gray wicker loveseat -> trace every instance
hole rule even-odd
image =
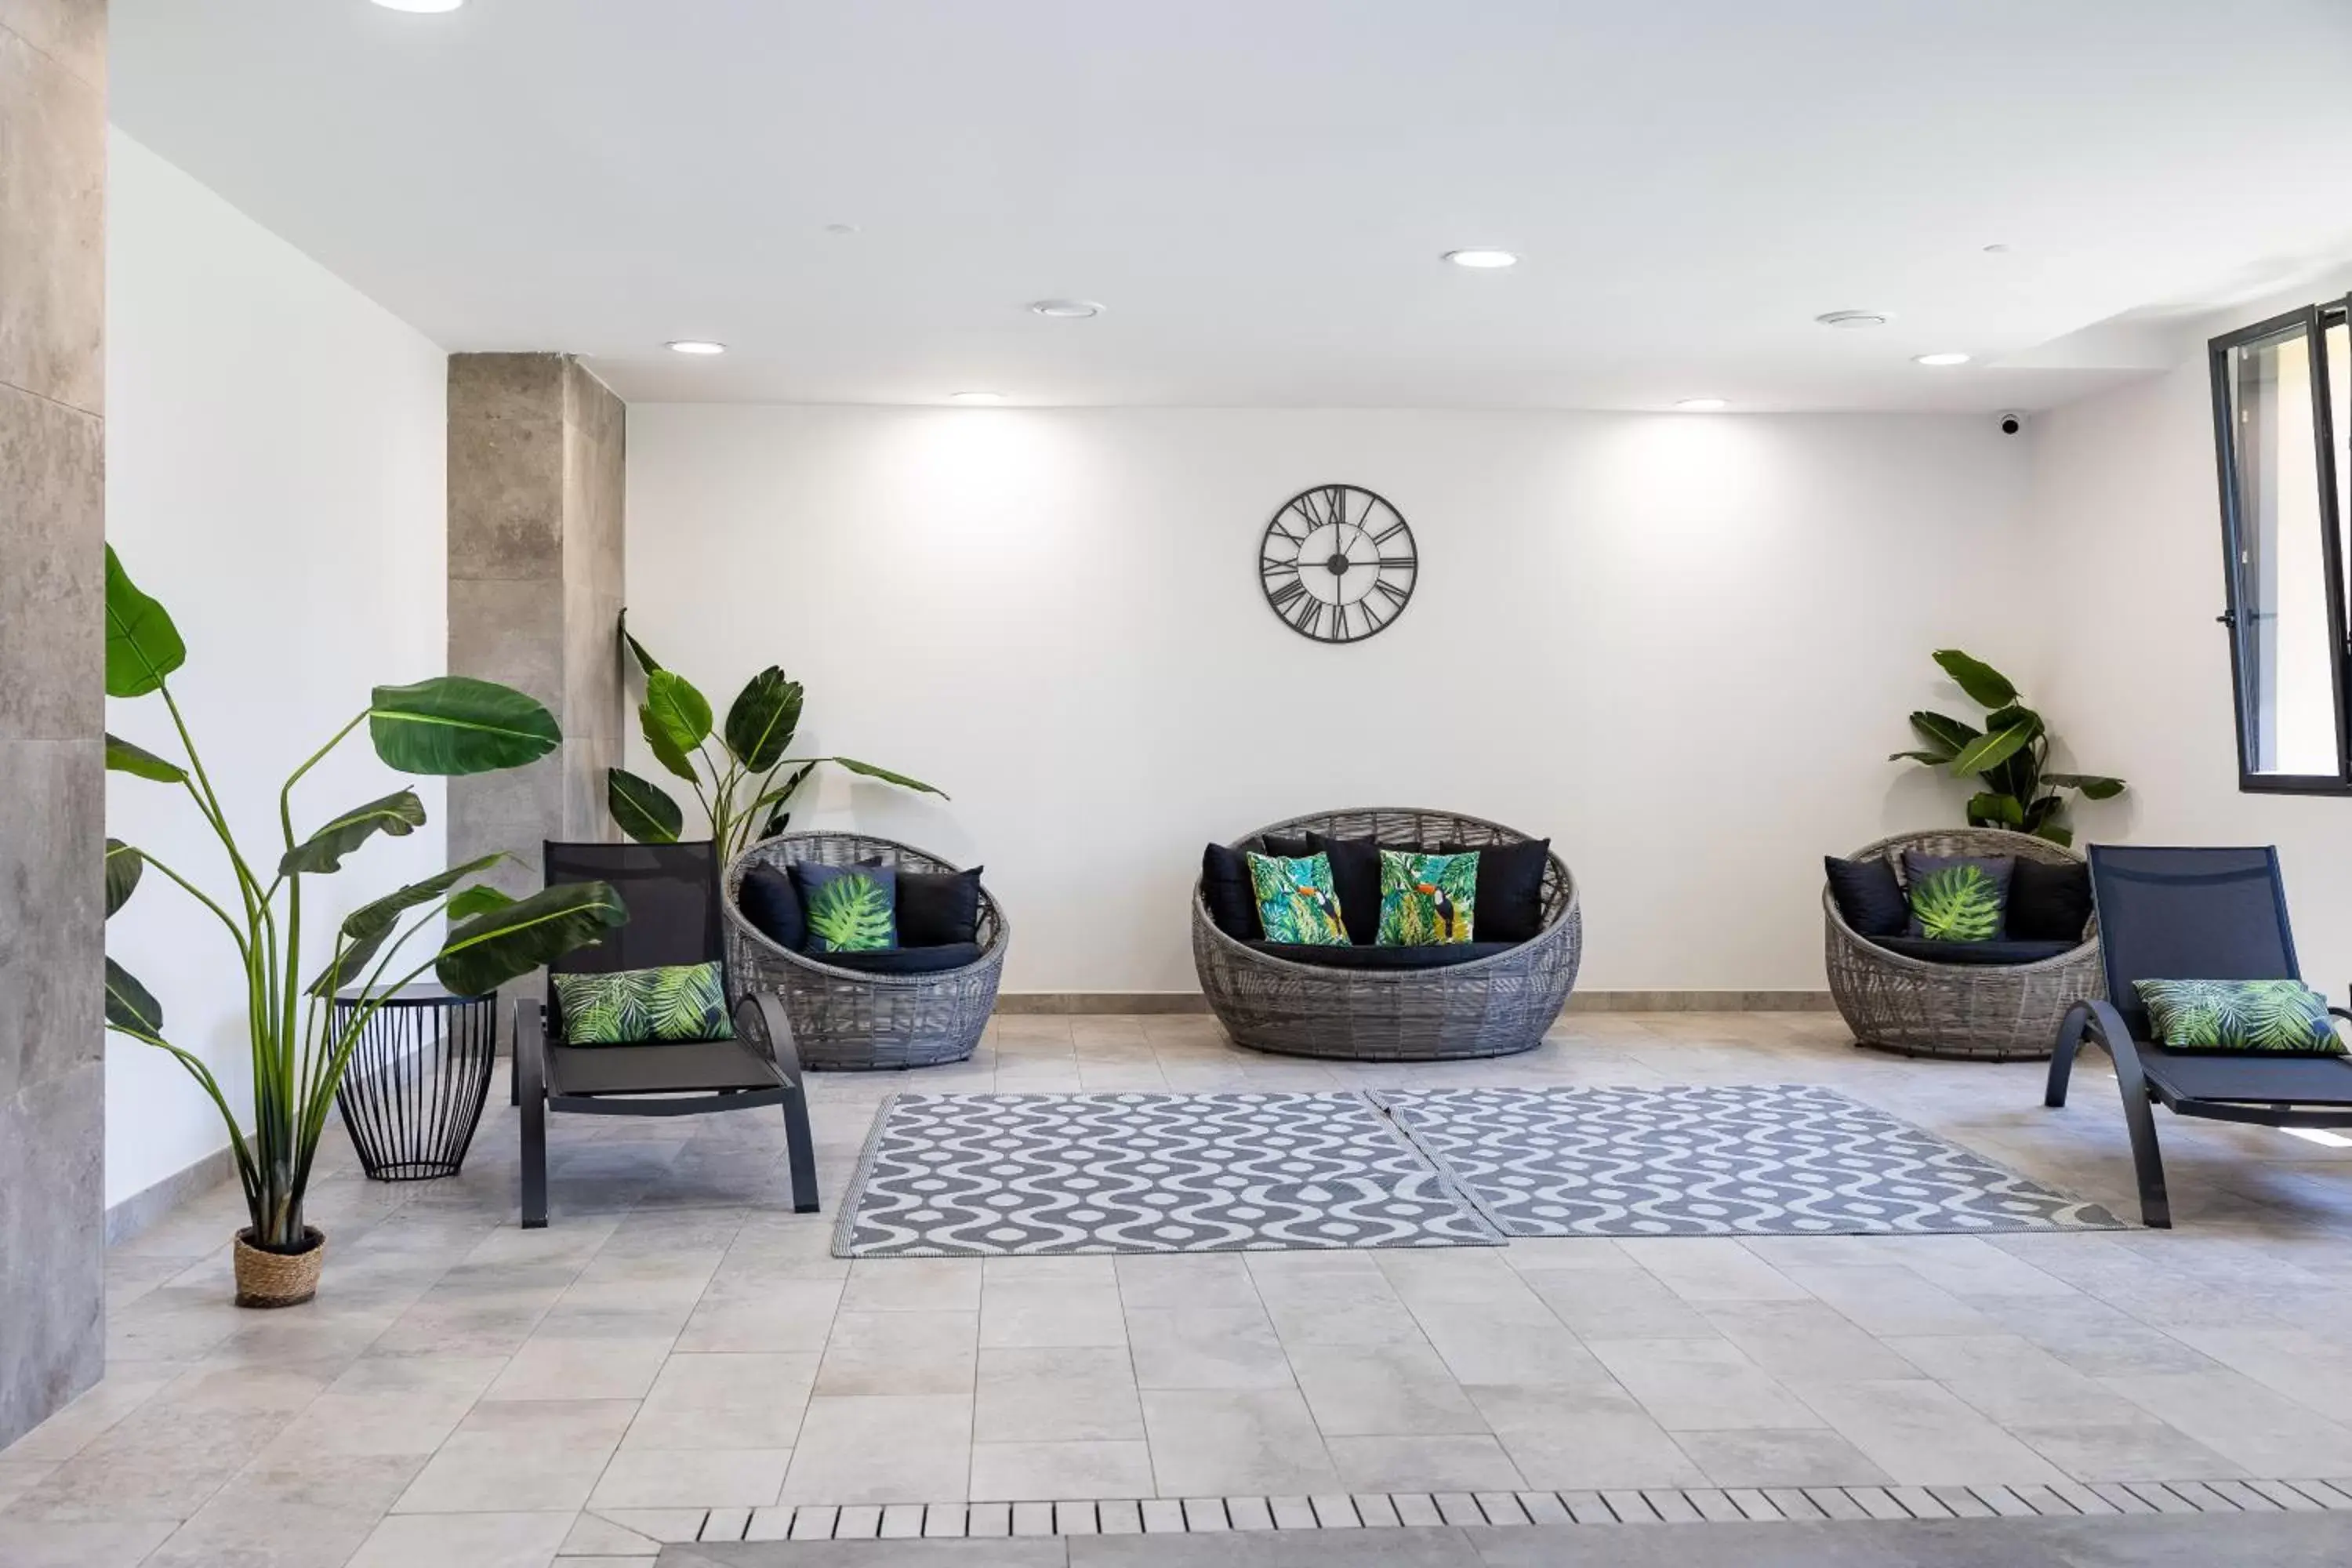
[[[1577,886],[1566,864],[1553,853],[1543,873],[1543,922],[1538,934],[1495,956],[1442,968],[1405,970],[1340,968],[1286,961],[1218,929],[1196,883],[1192,902],[1192,933],[1196,969],[1207,1002],[1233,1040],[1247,1047],[1281,1054],[1371,1061],[1430,1060],[1499,1056],[1533,1048],[1561,1011],[1573,985],[1580,959],[1581,920]],[[1480,818],[1421,808],[1360,808],[1303,816],[1267,826],[1234,843],[1234,849],[1264,851],[1265,836],[1322,835],[1329,838],[1369,838],[1401,848],[1452,844],[1472,847],[1522,842],[1530,836]]]
[[[992,1013],[1010,931],[1003,910],[984,888],[981,891],[977,960],[954,969],[907,974],[867,973],[825,963],[822,956],[784,948],[755,928],[740,909],[742,879],[754,864],[784,868],[795,861],[848,867],[864,861],[917,872],[953,872],[959,868],[931,854],[892,840],[846,832],[791,832],[754,845],[726,869],[721,887],[730,974],[743,990],[772,992],[784,1005],[803,1066],[814,1069],[902,1068],[960,1061],[971,1056]]]
[[[2008,965],[1952,964],[1927,962],[1889,951],[1852,930],[1826,888],[1823,894],[1827,975],[1832,1000],[1860,1045],[1918,1055],[2003,1060],[2049,1058],[2060,1023],[2074,1002],[2105,994],[2095,917],[2074,949],[2039,962]],[[1933,856],[2012,857],[2051,864],[2081,863],[2081,856],[2039,837],[1992,828],[1958,828],[1916,832],[1884,838],[1846,858],[1857,861],[1884,856],[1901,877],[1904,851]]]

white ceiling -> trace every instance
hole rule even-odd
[[[448,348],[577,351],[629,399],[921,403],[979,388],[1033,403],[1644,407],[1714,394],[1745,408],[2035,408],[2066,399],[2175,351],[2165,327],[2352,258],[2352,5],[2343,0],[474,0],[452,16],[402,16],[361,0],[112,0],[116,122]],[[1442,250],[1480,244],[1523,251],[1516,270],[1474,274],[1439,262]],[[1895,312],[1887,329],[1838,333],[1811,324],[1818,312],[1860,306]],[[1024,302],[1069,294],[1107,303],[1094,321],[1041,320]],[[686,362],[659,345],[683,336],[728,342],[725,359]],[[1955,348],[1979,357],[1960,371],[1920,369],[1909,355]]]

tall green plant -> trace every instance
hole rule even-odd
[[[638,712],[645,742],[662,768],[689,784],[721,855],[730,861],[751,843],[785,831],[791,799],[818,766],[829,763],[856,774],[947,798],[942,791],[906,775],[849,757],[788,758],[803,704],[803,688],[772,665],[751,678],[717,727],[709,701],[685,678],[661,665],[626,627],[625,612],[620,634],[646,679],[646,694]],[[659,784],[623,768],[608,769],[608,809],[621,831],[640,843],[675,843],[684,831],[684,810]]]
[[[2067,802],[2056,790],[2074,790],[2093,800],[2110,799],[2126,788],[2123,781],[2110,776],[2046,772],[2050,738],[2042,716],[2024,705],[2014,684],[1990,666],[1956,648],[1935,652],[1935,661],[1970,699],[1989,710],[1981,728],[1935,711],[1914,711],[1908,719],[1924,747],[1891,754],[1889,761],[1910,760],[1945,770],[1960,778],[1977,774],[1982,787],[1967,803],[1967,821],[1970,826],[2000,827],[2031,834],[2061,845],[2072,844],[2072,830],[2063,822]]]
[[[303,1200],[329,1109],[361,1033],[386,994],[434,969],[451,992],[478,995],[598,937],[627,918],[614,890],[601,882],[560,886],[519,901],[471,879],[506,858],[490,854],[392,891],[355,910],[339,923],[326,964],[303,984],[304,879],[334,873],[374,836],[406,837],[426,821],[418,795],[404,788],[339,814],[303,837],[295,830],[293,795],[301,779],[363,723],[380,760],[398,773],[451,776],[517,767],[548,754],[561,741],[557,722],[542,705],[505,686],[455,676],[373,689],[370,702],[295,769],[278,795],[281,847],[273,862],[241,847],[168,683],[187,650],[167,611],[133,584],[110,546],[107,553],[105,686],[110,698],[160,697],[177,742],[173,757],[107,735],[107,768],[184,790],[223,849],[235,890],[224,902],[152,854],[112,837],[105,844],[105,914],[121,910],[150,868],[180,888],[228,932],[245,992],[254,1099],[250,1129],[242,1124],[205,1060],[166,1038],[163,1011],[152,994],[110,956],[106,961],[106,1028],[169,1053],[202,1087],[224,1119],[253,1226],[252,1246],[278,1253],[304,1250]],[[459,922],[438,937],[431,955],[404,971],[400,956],[418,933],[447,919]],[[338,1013],[331,999],[348,983],[365,988],[361,1004]]]

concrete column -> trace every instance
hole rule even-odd
[[[103,838],[103,394],[106,0],[0,0],[0,1446],[5,1446],[95,1381],[103,1370],[103,1092],[101,865]]]
[[[616,837],[604,807],[604,770],[621,763],[625,709],[617,620],[622,607],[625,405],[572,358],[557,354],[480,353],[450,356],[448,391],[448,624],[450,671],[511,684],[547,703],[566,736],[559,752],[525,769],[449,781],[449,850],[453,863],[499,849],[518,854],[523,862],[499,879],[513,892],[540,887],[541,840]]]

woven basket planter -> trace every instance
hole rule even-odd
[[[850,833],[811,831],[790,833],[755,844],[726,869],[721,889],[730,978],[738,994],[760,989],[775,994],[786,1009],[800,1062],[811,1069],[860,1070],[921,1067],[963,1060],[976,1048],[994,1005],[1010,931],[1002,910],[983,888],[977,936],[982,957],[958,970],[908,975],[874,974],[830,966],[817,955],[792,952],[767,939],[740,911],[738,899],[743,875],[757,863],[784,868],[794,861],[848,867],[869,859],[903,871],[953,872],[959,868],[935,856],[896,841]]]
[[[1507,1055],[1534,1047],[1565,1006],[1580,962],[1581,921],[1576,885],[1563,860],[1551,854],[1543,881],[1544,923],[1538,936],[1494,958],[1426,972],[1343,970],[1296,963],[1267,955],[1223,933],[1210,918],[1196,881],[1192,901],[1192,950],[1202,992],[1231,1038],[1244,1047],[1279,1054],[1375,1062],[1454,1059]],[[1265,835],[1318,832],[1328,837],[1369,837],[1401,848],[1445,842],[1474,846],[1523,842],[1529,835],[1478,818],[1422,808],[1359,808],[1298,817],[1266,826],[1236,842],[1234,848],[1263,851]]]
[[[2000,1060],[2046,1058],[2052,1054],[2058,1025],[2073,1002],[2105,995],[2095,917],[2079,947],[2041,963],[2011,966],[1936,964],[1896,954],[1873,943],[1848,927],[1826,888],[1823,894],[1826,968],[1832,998],[1860,1045],[1916,1055]],[[1901,877],[1901,855],[1907,850],[1933,856],[2005,856],[2053,863],[2081,863],[2080,856],[2043,839],[2000,829],[1958,828],[1898,835],[1867,846],[1848,858],[1887,858]]]
[[[314,1299],[322,1271],[325,1237],[316,1226],[304,1226],[305,1250],[290,1254],[266,1251],[250,1244],[254,1230],[249,1226],[236,1233],[233,1249],[233,1268],[236,1289],[235,1304],[245,1308],[273,1309],[306,1304]]]

